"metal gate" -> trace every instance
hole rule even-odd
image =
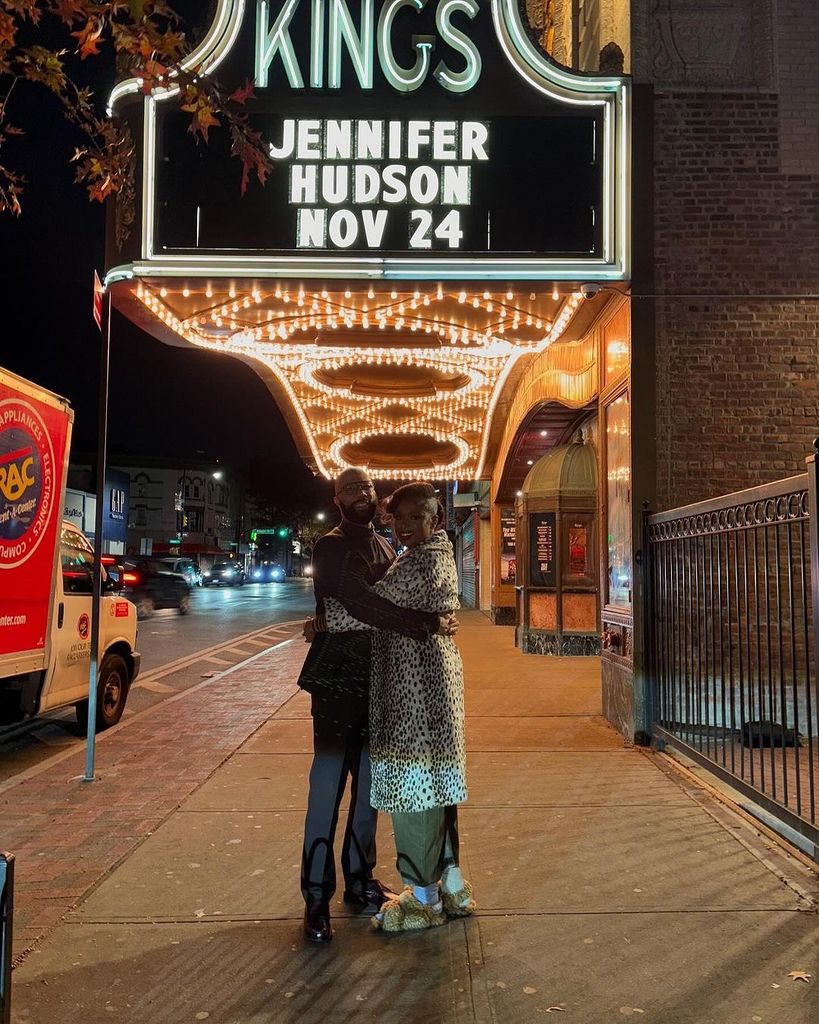
[[[817,724],[816,623],[818,608],[816,461],[814,456],[808,474],[646,517],[647,589],[647,642],[652,681],[654,733],[720,774],[757,803],[813,843],[819,845],[819,728]]]
[[[461,540],[461,590],[462,604],[466,607],[476,607],[475,578],[475,515],[471,513],[463,525]]]

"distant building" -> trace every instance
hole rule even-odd
[[[124,554],[128,543],[127,534],[129,491],[129,473],[112,468],[106,474],[103,505],[103,554]],[[95,484],[90,469],[70,466],[62,519],[70,522],[93,540],[95,532],[96,502]]]
[[[212,561],[213,557],[238,550],[238,489],[229,471],[212,461],[189,463],[163,458],[130,457],[116,456],[111,465],[128,484],[127,519],[123,552],[135,554],[184,554],[203,558],[205,562]],[[81,463],[70,468],[69,483],[92,489],[91,468]]]

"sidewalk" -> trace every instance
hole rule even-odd
[[[628,748],[600,716],[599,669],[596,659],[546,659],[515,652],[511,629],[492,626],[477,613],[464,613],[459,643],[466,665],[470,799],[461,812],[462,862],[479,901],[479,915],[427,933],[386,938],[335,906],[336,939],[325,949],[302,944],[298,872],[310,744],[308,701],[292,684],[305,649],[299,640],[279,647],[135,718],[99,743],[99,783],[81,785],[83,758],[75,754],[0,794],[0,844],[18,856],[17,952],[33,947],[13,972],[13,1024],[92,1024],[113,1020],[129,1024],[342,1022],[534,1024],[553,1014],[559,1020],[595,1024],[627,1018],[660,1024],[807,1024],[819,1016],[815,874],[675,773],[660,756]],[[380,878],[396,884],[389,821],[380,825]],[[787,978],[794,969],[813,974],[809,983]]]

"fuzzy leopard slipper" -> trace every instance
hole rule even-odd
[[[463,917],[470,916],[477,909],[473,894],[473,890],[470,882],[464,880],[464,887],[455,893],[442,892],[443,906],[445,913],[448,917]]]
[[[390,900],[383,904],[380,913],[371,919],[374,926],[386,932],[397,932],[427,929],[440,926],[446,923],[447,918],[440,903],[437,907],[424,904],[415,898],[411,889],[407,887],[397,899]]]

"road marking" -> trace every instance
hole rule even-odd
[[[211,655],[207,655],[198,660],[222,666],[228,666],[234,663],[229,659],[225,659]],[[137,683],[137,687],[141,684]]]
[[[303,618],[267,625],[240,636],[234,637],[183,656],[173,661],[141,673],[132,688],[151,689],[154,683],[182,669],[208,661],[222,668],[234,666],[234,661],[217,658],[218,652],[229,650],[237,644],[258,639],[268,638],[270,642],[264,649],[282,643],[282,635],[291,635],[303,624]],[[0,727],[0,745],[32,734],[50,721],[74,721],[73,708],[68,707],[48,713],[48,718],[38,717]],[[254,652],[242,652],[243,661],[258,655]]]
[[[158,681],[149,679],[143,682],[137,682],[133,688],[143,688],[157,694],[161,694],[175,692],[175,688],[166,684],[164,684]]]
[[[197,651],[145,672],[140,675],[135,686],[152,679],[160,679],[178,670],[198,663],[204,660],[209,656],[215,656],[235,645],[254,638],[262,638],[271,633],[274,634],[273,644],[279,642],[281,636],[275,635],[281,630],[289,634],[302,625],[303,619],[298,619],[272,625],[270,624],[240,636],[230,638],[206,648]]]
[[[130,716],[126,714],[118,724],[98,734],[97,743],[110,742],[118,732],[146,715],[154,713],[158,708],[193,696],[197,691],[219,679],[231,674],[243,667],[248,662],[244,662],[232,666],[201,682],[167,697],[161,704],[157,703]],[[54,755],[7,779],[0,782],[0,795],[25,781],[38,775],[50,767],[76,755],[81,746],[78,741],[68,749],[59,751]],[[269,650],[283,647],[293,642],[294,638],[281,641]],[[255,661],[270,652],[266,650],[254,655],[246,661]]]

